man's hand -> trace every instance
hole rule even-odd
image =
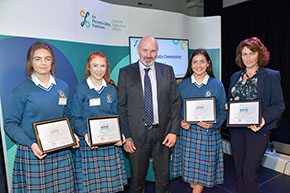
[[[125,151],[129,153],[134,153],[136,150],[136,148],[132,139],[133,138],[128,138],[125,140],[124,149]]]
[[[170,148],[174,146],[176,142],[177,136],[174,134],[169,133],[168,135],[167,133],[167,135],[162,143],[164,145]]]

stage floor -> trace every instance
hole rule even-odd
[[[290,176],[282,174],[273,170],[264,167],[260,167],[259,172],[259,184],[261,193],[289,193],[290,187]],[[224,163],[225,167],[224,180],[224,184],[218,185],[212,188],[205,188],[203,193],[237,193],[234,180],[234,169],[232,156],[228,155],[229,154],[224,154]],[[188,184],[182,181],[180,177],[171,181],[171,193],[191,193],[191,190]],[[153,182],[147,182],[146,187],[146,193],[155,193],[155,186]],[[129,188],[127,185],[125,189],[122,193],[129,193]]]

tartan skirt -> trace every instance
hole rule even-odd
[[[122,148],[111,145],[99,146],[98,149],[91,150],[88,146],[83,137],[80,137],[80,148],[75,150],[75,170],[76,168],[75,177],[75,186],[76,192],[85,193],[107,193],[123,191],[124,187],[127,183],[127,178]]]
[[[69,193],[74,192],[73,175],[73,165],[72,156],[70,150],[65,150],[47,154],[47,156],[40,160],[34,155],[31,149],[27,146],[22,145],[18,145],[14,163],[12,189],[14,193],[52,193],[56,192]]]
[[[181,129],[180,135],[177,140],[177,142],[173,150],[172,163],[172,176],[182,176],[183,181],[194,184],[198,184],[207,187],[213,187],[214,185],[223,183],[224,179],[223,177],[224,173],[222,141],[219,129],[211,129],[207,130],[198,126],[194,126],[187,130]]]

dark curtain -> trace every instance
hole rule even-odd
[[[223,0],[204,0],[204,16],[211,16],[220,15],[220,14],[222,10],[223,4]]]
[[[288,4],[289,0],[252,0],[221,9],[220,14],[222,18],[222,81],[227,91],[229,85],[229,81],[232,74],[240,69],[238,67],[235,63],[235,54],[236,48],[240,41],[246,38],[255,36],[261,39],[270,52],[270,61],[267,67],[280,71],[281,75],[281,81],[286,107],[286,109],[283,114],[281,124],[280,122],[278,130],[274,130],[272,138],[279,141],[290,143],[290,130],[289,126],[290,116],[289,108],[290,102],[290,91],[288,87],[290,80],[290,63],[288,60],[290,56],[290,47],[288,47],[290,42],[290,13]]]

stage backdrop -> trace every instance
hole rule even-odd
[[[129,47],[128,36],[141,36],[150,35],[158,37],[189,39],[189,55],[195,48],[205,48],[209,53],[213,62],[214,72],[217,78],[221,79],[221,50],[221,17],[191,17],[181,14],[163,11],[137,8],[115,5],[93,0],[80,0],[76,1],[66,0],[59,1],[55,0],[46,1],[42,0],[28,0],[24,1],[16,0],[5,0],[0,2],[0,100],[2,107],[0,109],[0,115],[3,150],[5,157],[8,186],[11,187],[11,177],[15,153],[17,145],[8,136],[4,134],[3,127],[3,121],[1,109],[4,115],[7,107],[7,102],[13,88],[26,78],[25,72],[26,54],[29,47],[34,41],[43,41],[51,45],[56,57],[56,76],[64,80],[69,84],[71,95],[76,85],[83,80],[84,71],[87,57],[92,51],[99,50],[103,51],[108,57],[112,74],[112,79],[117,82],[119,69],[129,63]]]

